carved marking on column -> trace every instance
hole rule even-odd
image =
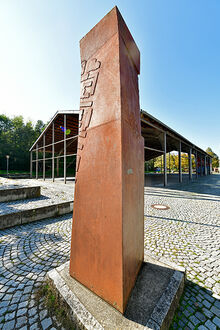
[[[93,103],[92,96],[94,95],[97,83],[99,73],[99,69],[101,65],[101,62],[94,58],[87,61],[82,61],[81,66],[81,80],[80,103],[79,127],[78,145],[77,148],[77,153],[76,172],[80,171],[79,170],[80,164],[80,160],[82,156],[84,144],[85,139],[87,135],[87,130],[90,124],[91,119],[93,110],[92,107]]]
[[[77,173],[79,168],[81,157],[80,155],[77,155],[76,164],[76,171]]]

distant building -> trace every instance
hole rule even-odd
[[[79,110],[64,110],[62,111],[57,111],[47,126],[35,142],[30,149],[30,173],[32,178],[33,170],[35,173],[35,177],[39,179],[39,173],[45,180],[46,174],[54,181],[56,177],[63,177],[65,184],[68,176],[68,169],[71,168],[73,177],[76,162],[77,150],[77,144],[79,121]],[[167,183],[167,167],[165,155],[170,152],[177,151],[179,156],[179,173],[178,180],[182,183],[181,157],[181,153],[188,153],[189,165],[189,180],[191,180],[193,175],[192,162],[192,154],[195,157],[196,167],[195,177],[211,174],[212,170],[212,157],[203,150],[169,127],[145,111],[141,110],[140,115],[142,135],[145,141],[145,161],[150,160],[162,155],[164,160],[163,163],[163,182],[166,187]],[[101,154],[100,159],[101,162]]]

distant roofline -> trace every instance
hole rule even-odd
[[[192,148],[201,152],[202,153],[207,155],[212,158],[212,156],[207,153],[202,149],[191,142],[173,129],[168,126],[146,111],[142,109],[140,109],[140,113],[142,113],[149,117],[150,118],[155,121],[162,126],[163,126],[164,130],[170,131],[172,133],[183,142],[185,141],[186,144],[191,146]],[[58,110],[51,119],[47,126],[45,128],[37,139],[34,143],[29,150],[30,151],[32,151],[35,145],[36,145],[43,135],[47,130],[54,120],[59,114],[64,114],[62,115],[69,114],[79,114],[80,110]]]
[[[186,141],[184,142],[188,145],[191,145],[192,148],[201,152],[209,156],[209,157],[213,157],[210,155],[205,151],[191,142],[186,138],[184,137],[173,129],[168,126],[159,120],[155,117],[150,114],[146,111],[142,109],[141,108],[140,112],[147,115],[149,117],[158,123],[158,124],[162,125],[165,129],[171,132],[179,138],[182,142]]]
[[[51,119],[45,128],[34,143],[29,150],[29,151],[33,151],[32,150],[34,147],[36,145],[43,135],[47,130],[54,120],[59,114],[64,114],[62,115],[69,114],[79,114],[79,110],[58,110]]]

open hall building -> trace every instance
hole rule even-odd
[[[181,182],[184,180],[191,180],[200,176],[212,174],[212,160],[211,156],[175,131],[145,111],[141,110],[140,114],[141,126],[141,133],[144,138],[145,158],[145,185],[163,184],[165,186],[170,182]],[[52,178],[53,182],[57,178],[63,178],[65,184],[68,178],[72,180],[75,175],[75,171],[77,151],[77,145],[79,122],[79,110],[57,111],[49,123],[30,149],[30,176],[38,178]],[[178,161],[178,167],[171,171],[170,160],[173,154]],[[187,168],[183,167],[183,159],[187,159]],[[160,166],[154,166],[154,164],[158,164],[159,159]],[[150,165],[151,171],[148,170]]]

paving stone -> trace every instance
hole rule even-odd
[[[203,305],[209,309],[211,305],[211,303],[206,300],[205,300],[201,303],[203,303]]]
[[[8,321],[14,319],[15,315],[15,311],[11,313],[7,313],[5,316],[5,321]]]
[[[2,329],[5,330],[10,330],[14,329],[15,324],[15,320],[12,320],[8,322],[5,322]]]
[[[22,316],[27,313],[27,308],[21,308],[23,309],[18,309],[17,312],[16,316],[18,316],[16,317]]]
[[[205,294],[205,298],[210,302],[213,303],[215,300],[213,297],[207,294]]]
[[[181,320],[179,320],[178,325],[180,328],[184,328],[185,327],[185,323]]]
[[[195,326],[190,322],[188,322],[187,327],[186,329],[190,329],[195,330]]]
[[[220,317],[220,309],[214,306],[212,306],[210,310],[212,312],[217,316]]]
[[[4,315],[8,310],[8,307],[4,307],[0,309],[0,315]]]
[[[45,310],[43,310],[39,313],[40,319],[40,320],[44,319],[47,315],[48,314],[47,310],[43,309]]]
[[[220,318],[216,317],[213,319],[213,323],[217,325],[216,326],[220,329]]]
[[[192,322],[194,326],[198,325],[200,322],[196,316],[195,315],[191,315],[189,318],[191,322]]]
[[[217,300],[214,302],[214,306],[220,309],[220,300]]]
[[[31,325],[37,321],[39,317],[38,313],[37,315],[36,313],[33,317],[29,317],[28,320],[30,325]]]
[[[28,301],[26,301],[19,303],[18,306],[19,310],[21,308],[27,307],[28,303]]]
[[[33,324],[30,328],[30,330],[36,330],[40,329],[37,322]]]
[[[204,322],[207,320],[207,317],[203,314],[200,312],[196,312],[195,316],[196,316],[199,321]]]
[[[52,319],[51,318],[47,318],[42,321],[41,322],[41,323],[43,330],[45,330],[49,328],[52,324]]]
[[[206,327],[210,330],[216,330],[217,329],[215,324],[209,320],[207,320],[205,324]]]
[[[27,324],[27,317],[25,316],[21,316],[23,317],[18,317],[16,320],[16,327],[19,328],[19,329]]]
[[[33,316],[37,314],[37,307],[34,307],[28,310],[28,312],[29,316]]]

